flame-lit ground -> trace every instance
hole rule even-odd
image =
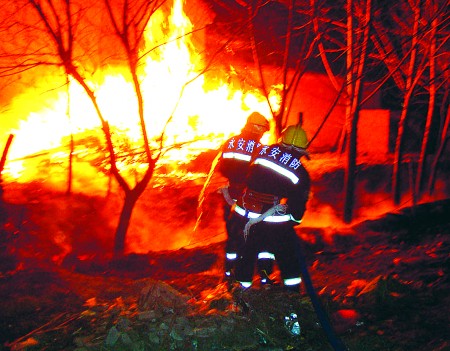
[[[193,232],[196,216],[197,197],[203,186],[201,179],[154,179],[155,187],[148,190],[138,204],[127,245],[129,253],[122,262],[111,263],[112,237],[120,200],[116,194],[93,196],[65,193],[47,189],[40,183],[5,183],[5,197],[9,216],[2,230],[0,308],[2,313],[1,342],[17,350],[28,345],[28,350],[122,349],[125,338],[115,341],[113,331],[128,335],[133,345],[143,345],[152,350],[195,350],[219,350],[310,349],[331,350],[321,328],[316,325],[315,313],[304,290],[301,295],[288,295],[276,287],[266,290],[256,287],[245,295],[232,297],[221,282],[224,235],[219,196],[213,191],[220,179],[211,185],[204,218],[197,232]],[[445,350],[448,345],[448,267],[450,243],[448,215],[450,211],[448,201],[437,202],[393,215],[381,215],[394,209],[387,201],[382,209],[378,201],[389,195],[373,184],[383,171],[380,165],[368,169],[364,183],[366,207],[357,209],[360,216],[351,227],[340,223],[338,209],[342,200],[339,185],[343,177],[339,171],[324,173],[322,165],[310,163],[310,169],[315,180],[308,213],[299,229],[313,281],[340,338],[353,350]],[[302,337],[294,338],[284,331],[282,317],[292,309],[299,313],[303,332]],[[203,158],[191,171],[207,172],[209,163]],[[158,288],[143,294],[149,283]]]

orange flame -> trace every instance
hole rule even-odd
[[[234,90],[225,83],[211,90],[203,75],[199,75],[202,69],[202,58],[194,47],[187,34],[193,29],[193,25],[185,14],[180,0],[176,0],[168,22],[172,24],[169,35],[164,35],[160,29],[165,15],[161,9],[153,15],[146,30],[147,43],[166,43],[147,57],[144,70],[145,74],[141,79],[145,105],[145,119],[150,139],[157,140],[164,130],[165,146],[189,142],[189,146],[171,149],[160,162],[188,162],[191,158],[208,149],[217,149],[227,137],[241,129],[250,111],[258,111],[270,118],[271,114],[267,102],[259,93]],[[67,161],[69,150],[67,144],[68,136],[73,135],[76,141],[82,136],[99,134],[100,122],[89,99],[79,85],[71,82],[65,90],[58,92],[56,99],[44,101],[37,99],[33,105],[35,110],[21,120],[18,128],[13,128],[10,132],[16,135],[9,154],[9,161],[5,169],[5,175],[22,182],[40,178],[36,171],[40,168],[33,165],[30,155],[45,153],[49,158],[48,163],[62,165]],[[88,83],[95,88],[100,108],[109,124],[125,135],[129,144],[141,148],[142,141],[135,96],[132,84],[116,69],[103,69],[95,80]],[[88,156],[90,152],[87,146],[76,150],[79,159]],[[53,181],[60,180],[53,170],[47,169],[47,173],[52,171]],[[85,172],[96,174],[98,170],[85,170]],[[119,166],[123,172],[128,165],[124,164]],[[97,137],[103,143],[103,137],[100,133]],[[133,170],[140,169],[135,163]],[[23,96],[29,96],[28,92]]]

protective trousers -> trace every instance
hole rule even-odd
[[[236,267],[236,279],[245,286],[252,281],[256,261],[259,252],[263,249],[269,249],[274,255],[278,265],[285,288],[291,290],[298,291],[301,281],[301,271],[298,263],[300,252],[298,245],[299,239],[291,223],[279,223],[261,222],[252,226],[244,246],[240,251],[241,257]]]

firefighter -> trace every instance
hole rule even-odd
[[[306,148],[308,143],[306,134],[301,125],[293,125],[288,127],[283,131],[278,143],[262,147],[252,159],[246,181],[246,188],[237,201],[233,211],[245,224],[242,232],[245,242],[245,247],[236,268],[236,278],[243,288],[251,287],[254,267],[254,261],[260,251],[261,246],[269,248],[274,255],[279,267],[283,284],[286,289],[299,292],[301,277],[299,262],[299,240],[294,227],[300,224],[306,208],[310,190],[310,177],[301,160],[303,156],[309,158]]]
[[[236,263],[240,256],[239,251],[244,244],[243,238],[241,234],[245,223],[239,218],[231,216],[231,209],[234,205],[236,200],[242,193],[245,187],[245,180],[252,154],[258,151],[262,146],[260,140],[264,133],[270,130],[270,125],[268,121],[264,116],[257,112],[253,112],[248,117],[245,125],[240,134],[230,138],[223,144],[219,162],[219,172],[228,179],[228,186],[220,189],[225,199],[223,208],[224,218],[226,224],[227,238],[225,249],[225,279],[231,283],[234,278],[234,270]],[[258,268],[259,269],[262,283],[270,283],[269,275],[272,273],[274,255],[262,249],[259,253]]]

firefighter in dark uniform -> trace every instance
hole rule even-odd
[[[244,189],[246,176],[252,155],[258,152],[262,146],[260,140],[264,133],[270,130],[270,125],[268,121],[264,116],[257,112],[253,112],[248,117],[245,125],[240,134],[230,138],[223,144],[219,162],[219,172],[228,179],[228,186],[220,189],[225,199],[223,210],[227,233],[227,238],[225,250],[225,276],[226,280],[231,282],[234,278],[234,270],[237,261],[240,256],[239,252],[245,243],[241,234],[243,229],[241,220],[231,216],[231,209],[234,205],[237,198],[241,196]],[[258,267],[261,277],[263,283],[268,282],[268,276],[272,273],[274,254],[262,250],[259,254]]]
[[[309,157],[306,148],[308,144],[306,134],[300,125],[290,126],[284,130],[278,143],[262,147],[252,159],[243,195],[239,197],[234,208],[234,213],[241,218],[241,227],[244,223],[243,235],[246,243],[236,269],[236,278],[244,288],[250,287],[252,283],[255,259],[260,251],[261,246],[270,248],[277,261],[284,287],[290,290],[299,291],[301,276],[299,263],[298,238],[294,227],[300,224],[305,211],[310,191],[310,176],[301,161],[302,157]]]

